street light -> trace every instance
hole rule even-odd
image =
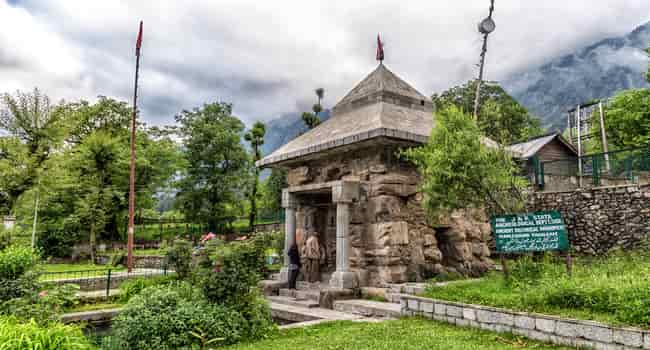
[[[488,35],[496,29],[496,25],[492,17],[494,10],[494,0],[491,0],[491,5],[489,11],[489,16],[483,20],[478,24],[478,29],[479,33],[483,34],[483,44],[480,61],[480,68],[479,75],[477,83],[475,100],[474,109],[474,116],[475,120],[478,120],[478,116],[480,97],[480,91],[483,78],[485,59],[487,48],[487,43]]]

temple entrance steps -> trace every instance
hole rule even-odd
[[[334,302],[334,310],[345,313],[367,317],[386,319],[387,318],[399,318],[401,314],[401,305],[387,302],[382,302],[360,299],[353,299],[349,300],[339,300]]]
[[[320,290],[312,289],[301,290],[301,289],[294,290],[290,289],[283,289],[285,288],[279,290],[279,296],[285,297],[289,297],[294,298],[300,300],[312,300],[318,302],[320,297]]]
[[[319,306],[321,290],[327,288],[327,282],[320,282],[311,283],[304,281],[298,281],[296,284],[297,289],[280,288],[278,292],[278,296],[267,296],[267,299],[276,303],[308,308],[315,308]],[[322,279],[325,280],[329,277],[324,275]]]
[[[267,296],[266,299],[273,303],[286,305],[310,309],[311,308],[315,308],[319,307],[319,302],[309,299],[299,299],[295,297],[287,296]]]

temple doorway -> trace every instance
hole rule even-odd
[[[326,192],[306,193],[300,195],[301,203],[299,210],[299,217],[303,217],[298,223],[298,244],[301,251],[305,244],[307,239],[311,232],[316,232],[322,254],[320,269],[321,276],[320,280],[323,282],[328,282],[332,272],[336,270],[336,206],[332,201],[331,191]]]

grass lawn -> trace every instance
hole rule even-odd
[[[120,303],[116,301],[111,301],[113,302],[92,303],[80,304],[66,310],[66,313],[70,313],[90,311],[119,308],[123,307],[126,303]]]
[[[437,299],[507,308],[516,310],[558,315],[567,317],[594,320],[616,325],[629,325],[650,329],[650,255],[627,253],[596,260],[576,259],[571,278],[567,275],[566,268],[560,261],[554,261],[548,256],[541,262],[535,262],[529,257],[522,258],[516,262],[509,262],[511,273],[510,281],[506,281],[501,273],[493,273],[479,281],[460,281],[452,282],[445,286],[430,285],[424,296]]]
[[[112,267],[106,265],[99,265],[88,263],[81,263],[77,264],[42,264],[43,272],[64,272],[71,271],[94,270],[106,270]],[[111,268],[114,270],[121,269],[123,270],[125,268],[119,267],[117,268],[113,267]]]
[[[230,350],[251,350],[282,349],[300,350],[323,349],[348,349],[361,350],[365,349],[378,350],[384,349],[397,350],[403,349],[450,350],[497,350],[520,349],[570,349],[568,348],[549,345],[511,335],[499,334],[468,328],[463,328],[422,319],[404,319],[377,323],[354,322],[348,321],[327,323],[310,327],[285,330],[278,335],[266,340],[253,343],[239,344],[226,348]]]

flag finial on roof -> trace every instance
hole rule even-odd
[[[384,53],[383,44],[380,38],[380,36],[378,33],[377,38],[377,43],[376,60],[380,61],[380,63],[383,62],[384,58]]]
[[[143,33],[143,21],[140,21],[138,34],[136,42],[136,56],[139,56],[142,43]]]

